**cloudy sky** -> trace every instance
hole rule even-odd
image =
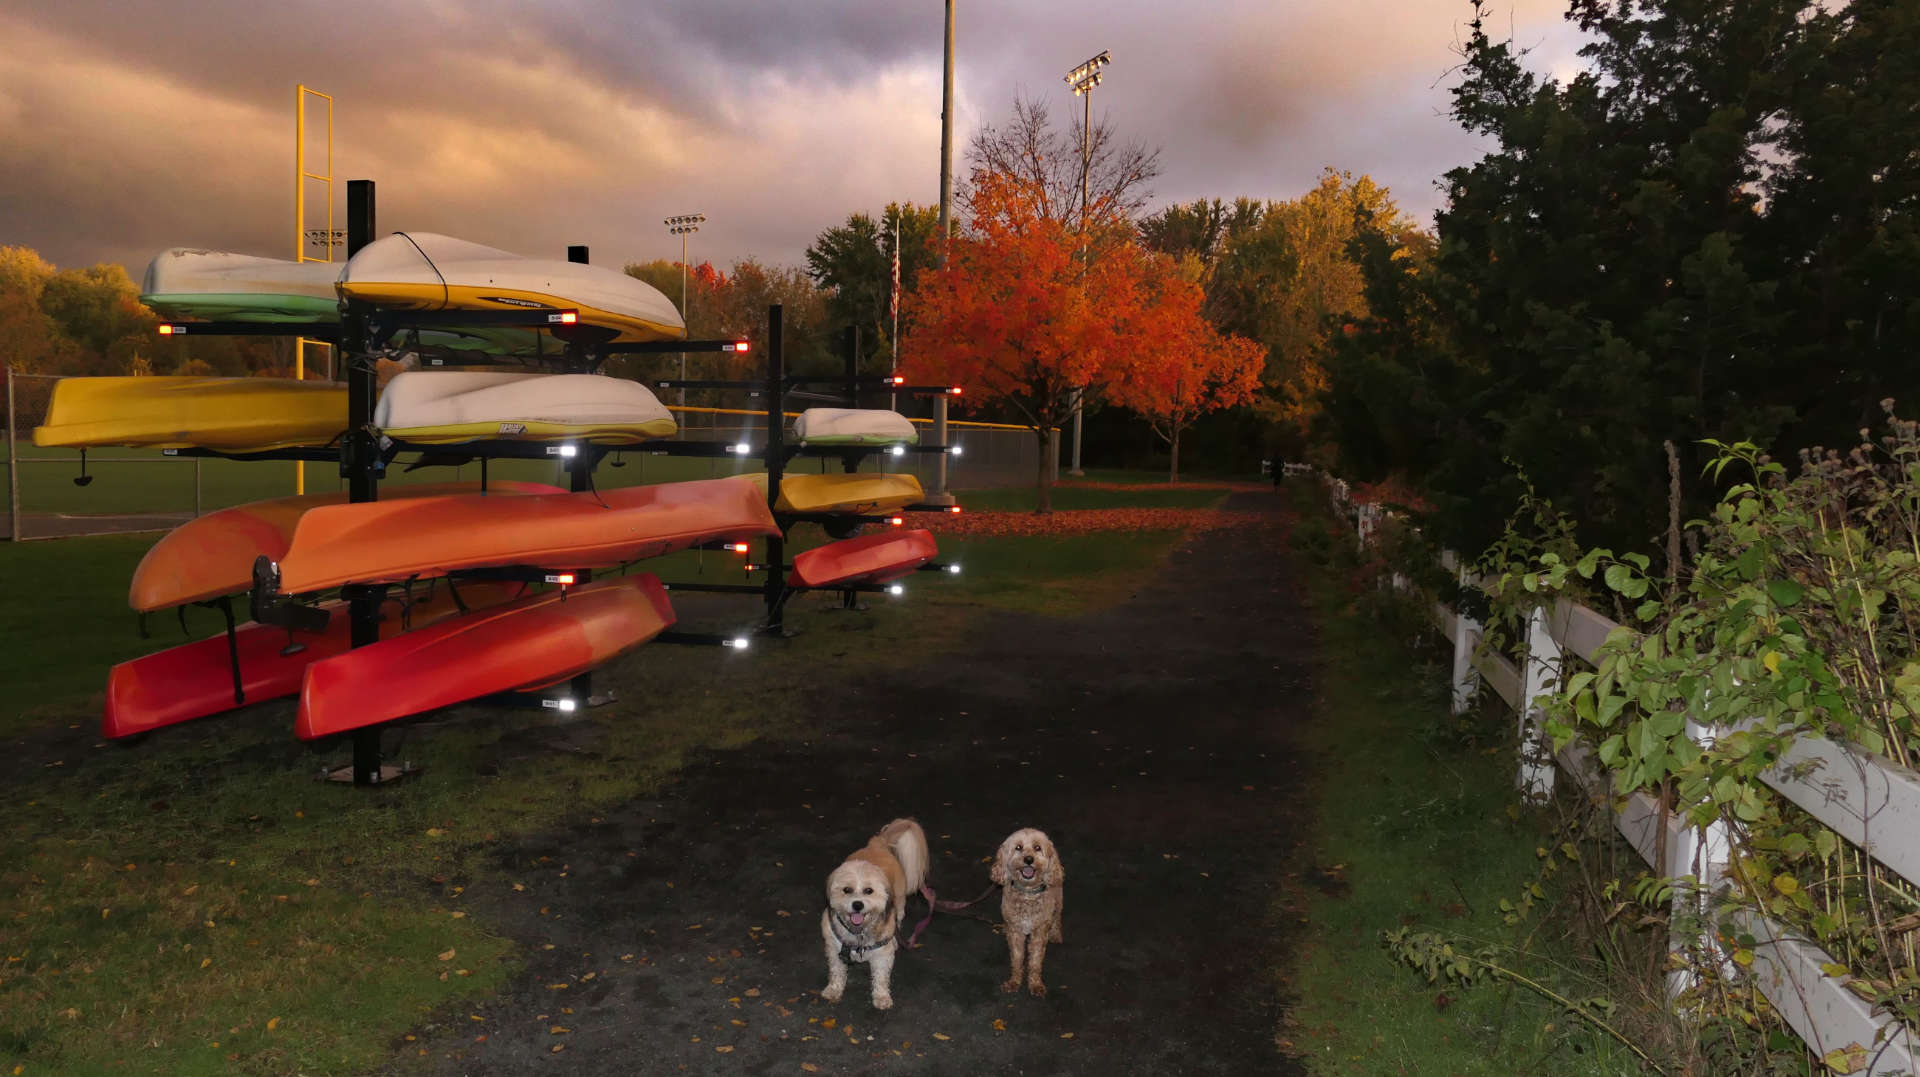
[[[0,244],[31,245],[62,267],[118,260],[135,273],[167,246],[198,246],[292,256],[295,85],[302,83],[334,95],[334,176],[377,180],[380,230],[439,231],[529,254],[561,256],[567,243],[588,243],[600,264],[679,256],[660,218],[699,211],[710,218],[691,246],[693,260],[797,263],[820,230],[892,200],[938,203],[943,5],[939,0],[554,0],[335,0],[329,3],[188,0],[131,6],[120,0],[0,0]],[[1294,197],[1326,166],[1370,174],[1422,218],[1439,206],[1435,179],[1479,150],[1446,119],[1447,90],[1470,8],[1466,0],[1057,0],[958,0],[956,158],[978,127],[1005,122],[1017,95],[1045,100],[1063,123],[1078,115],[1061,75],[1102,48],[1114,56],[1092,105],[1125,138],[1163,150],[1155,204],[1200,197]],[[1547,72],[1571,70],[1578,42],[1560,19],[1565,0],[1506,0],[1496,18]],[[310,185],[309,226],[320,223],[323,188]],[[334,198],[344,228],[344,181]],[[316,136],[309,168],[323,170]]]

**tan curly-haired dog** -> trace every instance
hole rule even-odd
[[[991,870],[992,881],[1003,886],[1001,906],[1011,966],[1010,976],[1000,987],[1008,993],[1018,989],[1024,976],[1028,991],[1036,997],[1046,996],[1043,973],[1047,944],[1062,942],[1062,915],[1064,903],[1064,867],[1050,838],[1040,830],[1029,828],[1016,831],[1002,842]]]

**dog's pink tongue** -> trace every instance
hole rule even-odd
[[[858,927],[863,925],[864,921],[864,913],[850,913],[848,919],[850,926]]]

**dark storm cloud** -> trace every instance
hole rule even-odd
[[[697,209],[710,215],[692,253],[724,262],[748,255],[791,264],[820,229],[894,199],[936,202],[942,5],[865,0],[831,3],[711,0],[664,3],[366,2],[287,6],[226,1],[136,6],[88,0],[31,8],[0,0],[0,36],[13,40],[0,72],[0,243],[30,243],[64,266],[107,258],[138,268],[160,247],[186,243],[290,254],[292,84],[303,81],[337,95],[336,174],[381,179],[381,225],[448,232],[532,253],[586,240],[600,261],[679,256],[658,217]],[[1438,173],[1472,156],[1475,145],[1445,119],[1445,76],[1468,6],[1451,2],[1218,0],[1186,5],[960,0],[958,139],[1007,116],[1017,93],[1046,101],[1062,126],[1077,121],[1079,104],[1060,80],[1067,69],[1103,48],[1116,58],[1092,103],[1125,136],[1163,149],[1159,199],[1295,196],[1327,165],[1375,175],[1411,210],[1431,211]],[[1521,0],[1512,16],[1516,30],[1567,52],[1553,0]]]

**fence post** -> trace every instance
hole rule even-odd
[[[1731,833],[1728,823],[1720,817],[1704,827],[1685,826],[1672,836],[1666,864],[1657,866],[1669,879],[1692,875],[1697,883],[1696,889],[1676,891],[1673,901],[1674,920],[1677,926],[1669,943],[1670,951],[1679,952],[1696,945],[1703,961],[1716,958],[1723,974],[1732,974],[1735,968],[1719,947],[1713,913],[1715,894],[1722,886],[1731,849]],[[1696,983],[1691,962],[1669,972],[1666,982],[1670,997],[1676,997]],[[1688,737],[1704,750],[1712,747],[1717,735],[1714,728],[1688,717],[1685,727]],[[1692,920],[1697,926],[1693,932],[1684,931],[1684,920]]]
[[[15,397],[15,373],[9,365],[7,370],[6,391],[8,455],[9,509],[9,541],[21,542],[17,448],[17,435]]]
[[[1517,787],[1527,799],[1544,800],[1552,794],[1555,776],[1553,755],[1540,724],[1540,712],[1535,701],[1555,688],[1559,682],[1563,656],[1548,627],[1545,607],[1536,607],[1529,616],[1527,645],[1522,673],[1519,714],[1520,758]]]
[[[1465,714],[1477,694],[1480,681],[1479,672],[1473,661],[1474,653],[1484,633],[1483,625],[1463,612],[1455,611],[1456,630],[1453,641],[1454,645],[1452,676],[1452,713],[1457,716]],[[1457,581],[1464,587],[1470,574],[1450,550],[1442,553],[1443,566],[1453,572]]]
[[[193,514],[196,519],[202,515],[202,460],[199,456],[193,459],[194,469],[194,507]],[[302,472],[300,487],[304,493],[304,476]]]

